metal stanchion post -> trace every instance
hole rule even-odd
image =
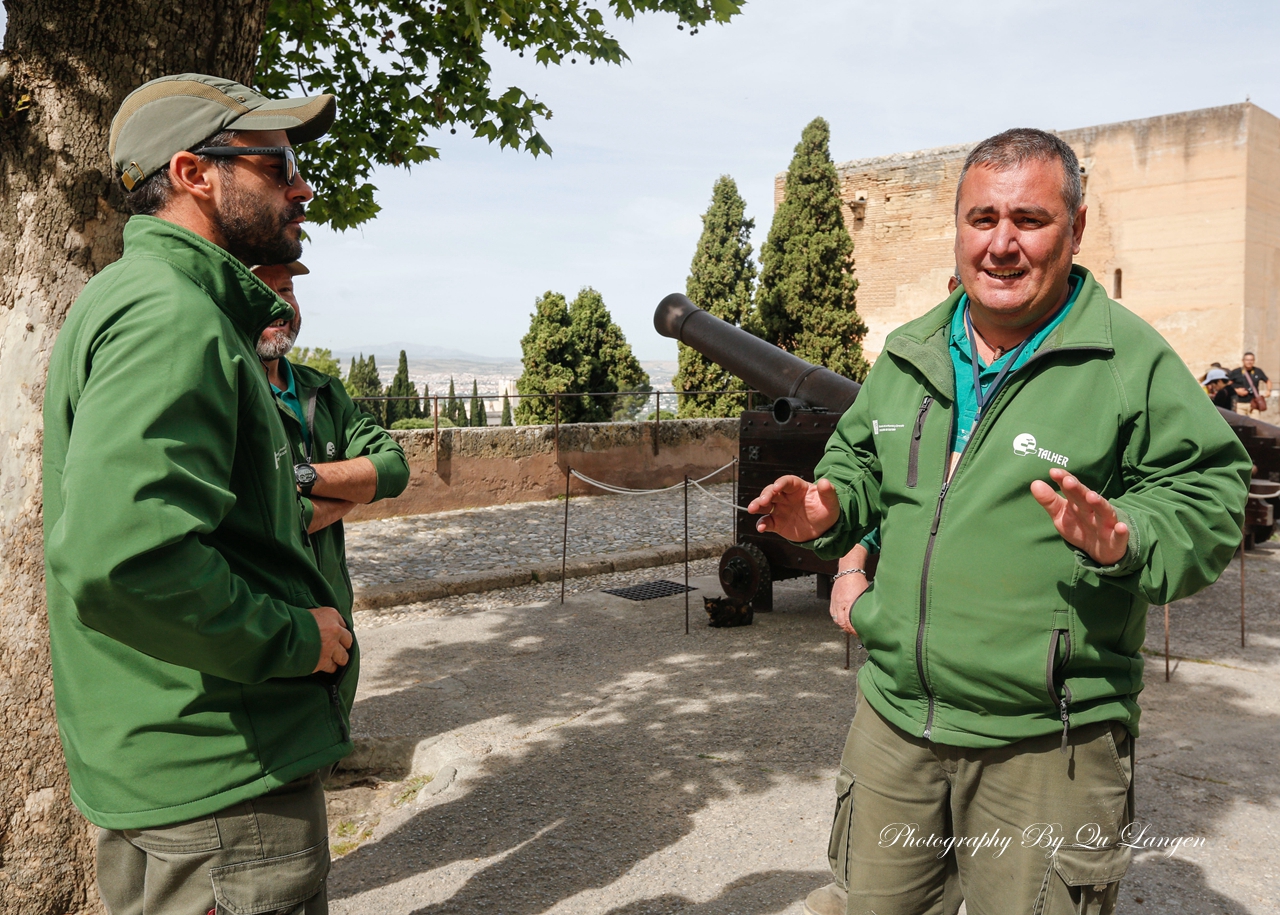
[[[1242,535],[1240,551],[1241,562],[1240,569],[1241,580],[1240,585],[1240,616],[1241,638],[1241,647],[1245,648],[1245,552],[1246,538]]]
[[[1169,604],[1164,604],[1164,625],[1165,647],[1165,681],[1169,683],[1170,677],[1170,661],[1169,638]]]
[[[562,544],[561,592],[560,603],[564,605],[565,597],[567,560],[567,534],[569,513],[570,487],[572,476],[572,468],[568,467],[566,471],[566,482],[564,516]]]
[[[687,473],[684,477],[684,573],[685,595],[685,635],[689,634],[690,626],[689,591],[689,557],[688,534],[688,496],[689,478]]]
[[[439,404],[439,395],[433,396],[433,444],[434,452],[435,472],[437,476],[439,475],[440,457]]]
[[[560,459],[560,441],[559,437],[560,415],[560,394],[552,394],[554,405],[554,441],[555,461],[558,463]]]

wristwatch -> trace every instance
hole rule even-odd
[[[318,480],[318,474],[314,467],[310,464],[305,462],[294,465],[295,481],[301,494],[306,497],[310,497],[312,489],[315,484]]]

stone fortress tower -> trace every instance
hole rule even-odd
[[[1197,376],[1216,360],[1229,368],[1239,365],[1243,351],[1253,351],[1270,378],[1280,380],[1280,118],[1248,103],[1058,132],[1075,150],[1083,168],[1088,221],[1078,262],[1090,270],[1117,300],[1144,318],[1163,334]],[[838,163],[845,222],[855,242],[858,310],[870,329],[863,345],[869,360],[879,355],[887,333],[942,301],[954,264],[954,193],[961,167],[972,143]],[[782,198],[785,172],[775,180],[775,206]]]

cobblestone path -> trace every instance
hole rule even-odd
[[[564,501],[556,500],[359,522],[346,525],[347,563],[356,588],[482,570],[522,563],[545,562],[560,559]],[[569,508],[569,556],[582,556],[613,553],[681,543],[683,538],[684,498],[682,489],[653,495],[573,497]],[[732,533],[731,507],[689,487],[689,542],[728,538]],[[717,498],[732,501],[732,483],[707,487]]]

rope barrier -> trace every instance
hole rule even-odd
[[[648,495],[674,491],[685,486],[683,481],[664,488],[642,490],[620,487],[598,481],[584,475],[574,469],[569,469],[570,474],[586,483],[609,493],[619,495]],[[701,478],[688,481],[706,493],[707,491],[699,484],[735,465],[733,460]]]
[[[690,482],[705,495],[714,501],[732,508],[736,511],[741,513],[750,514],[746,508],[735,504],[713,494],[703,487],[695,480]]]

